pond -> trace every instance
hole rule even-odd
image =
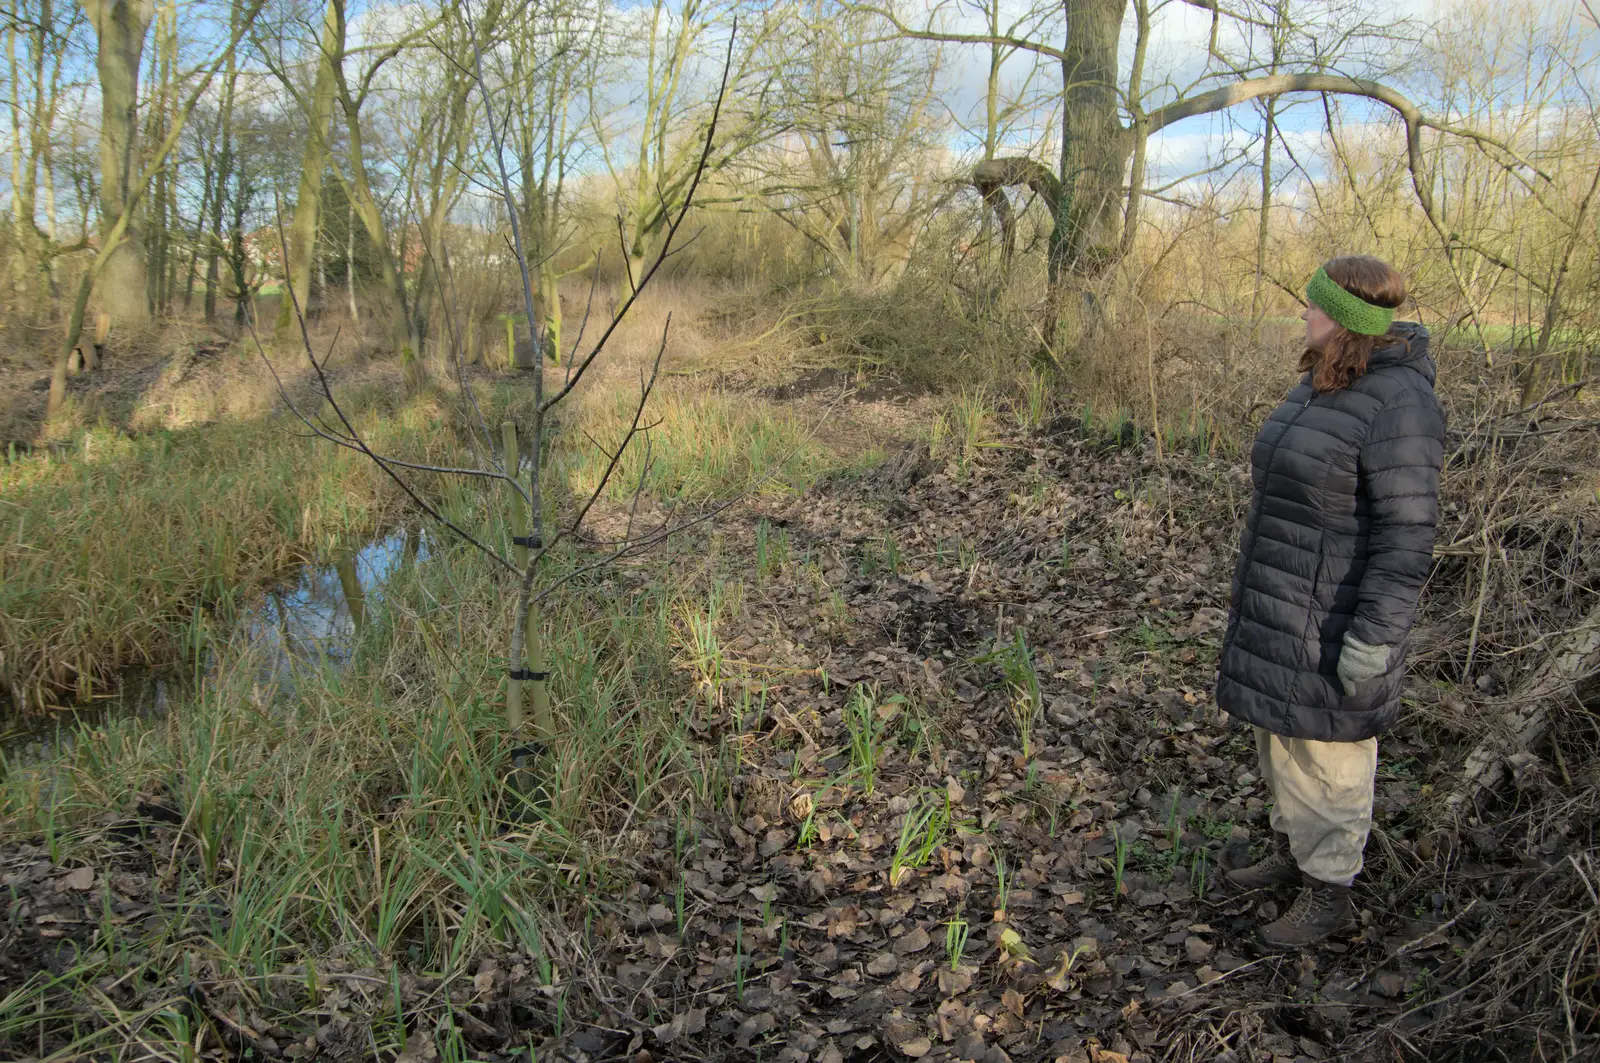
[[[270,696],[293,688],[295,674],[306,667],[340,666],[350,659],[359,614],[382,600],[383,589],[403,566],[427,560],[431,552],[429,534],[418,528],[399,528],[383,534],[334,563],[305,563],[287,572],[282,580],[251,597],[240,611],[231,631],[222,632],[221,642],[243,640],[242,650],[258,664],[257,685]],[[78,726],[131,717],[161,718],[204,677],[213,673],[217,664],[211,651],[203,651],[196,665],[133,669],[124,674],[117,689],[105,697],[33,718],[13,722],[0,735],[0,750],[11,763],[38,761],[66,748]]]

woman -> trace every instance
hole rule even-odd
[[[1446,424],[1434,392],[1436,369],[1422,325],[1392,320],[1406,293],[1404,278],[1375,256],[1333,258],[1314,274],[1307,288],[1305,375],[1265,423],[1252,449],[1253,498],[1233,583],[1216,693],[1220,707],[1254,727],[1260,773],[1271,789],[1274,843],[1260,862],[1227,873],[1230,884],[1251,889],[1301,881],[1303,888],[1283,917],[1259,930],[1264,945],[1287,950],[1318,942],[1354,923],[1350,889],[1371,827],[1378,736],[1398,715],[1406,641],[1431,561]]]

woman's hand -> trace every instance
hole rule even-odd
[[[1389,659],[1392,647],[1387,645],[1371,645],[1354,638],[1347,631],[1343,638],[1343,647],[1336,669],[1346,696],[1354,695],[1358,684],[1377,678],[1389,670]]]

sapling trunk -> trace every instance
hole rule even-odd
[[[508,679],[507,722],[514,739],[521,737],[524,728],[523,705],[523,681],[514,675],[525,668],[537,677],[530,681],[534,737],[543,742],[555,733],[549,707],[548,688],[542,642],[539,633],[539,618],[532,590],[536,561],[530,561],[529,541],[540,542],[542,522],[535,514],[532,522],[534,530],[530,533],[528,508],[520,492],[512,491],[511,517],[512,535],[524,541],[514,546],[515,564],[521,574],[508,661],[512,676]],[[508,421],[501,424],[503,455],[506,475],[520,479],[520,457],[515,423]],[[535,485],[537,481],[538,455],[536,450],[533,461]],[[533,496],[536,501],[539,497],[536,485]]]

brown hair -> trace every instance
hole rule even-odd
[[[1337,327],[1324,352],[1306,348],[1301,357],[1298,368],[1311,371],[1313,388],[1320,393],[1346,389],[1366,371],[1369,358],[1377,347],[1394,342],[1406,342],[1405,338],[1391,331],[1383,336],[1364,335],[1353,333],[1341,326]],[[1405,279],[1397,270],[1377,257],[1368,255],[1333,257],[1323,267],[1329,278],[1350,293],[1369,303],[1386,308],[1398,308],[1407,296]]]

